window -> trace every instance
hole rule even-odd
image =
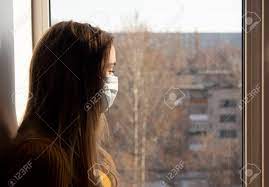
[[[181,186],[188,184],[195,186],[223,186],[228,179],[232,186],[243,186],[238,173],[242,165],[242,135],[242,124],[233,113],[220,114],[219,99],[232,98],[236,95],[236,100],[242,98],[242,47],[242,29],[241,25],[242,15],[242,1],[238,0],[219,1],[211,0],[202,1],[188,0],[155,1],[151,0],[147,1],[106,1],[102,0],[91,2],[85,0],[69,1],[51,0],[51,24],[57,23],[62,20],[72,20],[89,22],[113,33],[115,37],[115,44],[118,64],[116,71],[120,81],[118,97],[111,109],[107,114],[111,135],[111,143],[107,148],[114,159],[121,176],[121,186],[148,187],[154,187],[166,183],[167,186]],[[220,142],[219,122],[223,123],[228,122],[237,123],[237,132],[222,132],[223,136],[233,137],[238,143],[236,147],[230,149],[234,142]],[[221,162],[227,155],[231,155],[230,161],[236,161],[226,168],[232,175],[222,176],[225,164]],[[167,176],[180,161],[186,164],[172,178]],[[201,131],[190,131],[198,123],[204,123],[209,124]],[[234,105],[232,100],[222,105],[230,110]],[[243,112],[236,107],[238,114]],[[210,159],[214,157],[214,162]]]
[[[192,136],[199,136],[206,135],[207,132],[205,131],[189,131],[189,135]]]
[[[235,123],[236,121],[236,115],[232,114],[224,114],[220,116],[220,122],[223,123]]]
[[[207,113],[208,108],[207,104],[203,104],[205,105],[196,105],[192,107],[189,108],[189,112],[193,114],[203,114]]]
[[[203,145],[201,144],[189,144],[189,149],[193,151],[198,151],[203,149]]]
[[[220,105],[220,107],[225,108],[229,108],[229,107],[233,108],[237,106],[237,101],[236,100],[228,99],[224,99],[226,100],[221,100]]]
[[[237,133],[236,130],[220,130],[220,138],[236,138],[237,137]]]

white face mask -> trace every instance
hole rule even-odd
[[[116,97],[118,90],[118,77],[113,75],[108,75],[110,76],[107,76],[105,81],[103,90],[102,95],[101,101],[102,103],[101,105],[104,112],[108,110],[108,108],[110,108],[114,101]]]

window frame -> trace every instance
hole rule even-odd
[[[32,0],[32,39],[33,43],[32,44],[34,49],[34,45],[35,46],[41,37],[49,27],[51,24],[50,16],[51,18],[50,9],[50,0],[39,0],[41,1]]]
[[[264,34],[265,33],[269,33],[269,13],[268,9],[266,12],[265,7],[269,8],[269,2],[264,0],[262,1],[263,9],[263,48],[264,49],[263,54],[263,69],[264,67],[263,76],[263,85],[268,85],[269,81],[269,56],[264,53],[268,53],[269,47],[269,36]],[[264,136],[264,134],[268,134],[269,132],[269,126],[263,125],[269,123],[269,115],[264,115],[265,111],[269,111],[269,86],[264,86],[263,89],[263,124],[262,129],[263,127],[263,133],[262,135],[263,143],[262,148],[263,146],[262,153],[262,158],[263,156],[262,165],[264,166],[268,166],[269,164],[269,159],[265,160],[264,158],[268,158],[269,154],[269,148],[265,149],[265,144],[264,142],[269,142],[269,136]],[[264,175],[262,180],[263,186],[268,186],[269,184],[269,178],[268,173],[269,173],[268,169],[269,167],[263,167],[262,171]],[[267,177],[264,176],[267,175]]]
[[[264,0],[245,0],[244,7],[244,12],[254,12],[260,16],[261,20],[261,24],[257,25],[255,29],[248,33],[244,32],[244,64],[245,64],[243,76],[244,76],[244,97],[253,90],[259,84],[261,88],[260,91],[251,102],[245,102],[243,107],[244,111],[244,118],[243,122],[244,126],[243,130],[244,134],[244,164],[254,164],[262,170],[261,174],[250,184],[245,186],[252,187],[257,187],[261,186],[264,187],[264,163],[263,159],[264,141],[263,136],[264,130],[264,110],[263,106],[264,98],[264,55]],[[243,27],[245,24],[245,20],[243,20]]]
[[[265,11],[264,6],[269,6],[269,2],[265,2],[264,0],[243,0],[243,7],[242,11],[244,16],[246,12],[256,12],[262,19],[261,23],[252,31],[248,33],[242,32],[243,42],[242,40],[243,62],[242,70],[243,86],[243,98],[254,89],[257,84],[260,84],[261,90],[251,102],[244,102],[243,110],[242,114],[243,118],[243,162],[243,166],[249,163],[256,164],[263,172],[249,185],[244,184],[243,186],[252,187],[269,186],[269,177],[265,182],[264,173],[264,136],[265,130],[269,133],[269,127],[264,128],[264,121],[269,122],[269,115],[264,116],[264,109],[269,109],[269,89],[264,87],[265,77],[269,77],[269,65],[265,65],[264,60],[269,63],[269,54],[265,58],[264,54],[265,46],[269,48],[269,36],[265,37],[264,32],[269,30],[269,21],[265,19],[264,13],[269,17],[269,11]],[[33,47],[37,42],[45,31],[50,27],[50,0],[46,0],[38,1],[32,0]],[[243,17],[243,27],[245,27],[245,21]],[[264,106],[264,101],[268,104]],[[269,137],[267,136],[267,140],[269,141]],[[267,151],[265,155],[269,155]],[[267,71],[264,71],[264,66]]]

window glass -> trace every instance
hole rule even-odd
[[[119,77],[119,91],[114,104],[106,114],[108,120],[110,132],[110,142],[106,147],[108,152],[112,155],[120,175],[120,186],[146,187],[177,186],[187,187],[241,186],[240,171],[242,164],[242,110],[234,104],[241,103],[242,83],[242,35],[241,31],[242,9],[242,0],[206,0],[202,1],[192,0],[171,0],[165,1],[145,0],[127,1],[119,0],[109,1],[101,0],[97,1],[77,0],[51,0],[51,20],[53,24],[63,20],[70,20],[81,21],[96,25],[114,34],[117,60],[117,66],[114,73]],[[230,127],[226,121],[234,123]]]

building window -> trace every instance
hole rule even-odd
[[[232,99],[223,99],[225,100],[221,100],[220,105],[221,108],[235,108],[237,104],[237,101]]]
[[[205,131],[189,131],[188,134],[189,132],[189,136],[200,136],[205,135],[208,133]]]
[[[220,115],[220,123],[235,123],[236,121],[236,115],[234,114],[222,114],[224,115]]]
[[[205,147],[201,144],[197,143],[193,143],[189,145],[189,149],[193,151],[199,151],[203,149]]]
[[[220,134],[219,132],[220,138],[236,138],[237,137],[237,133],[236,130],[220,130]]]

